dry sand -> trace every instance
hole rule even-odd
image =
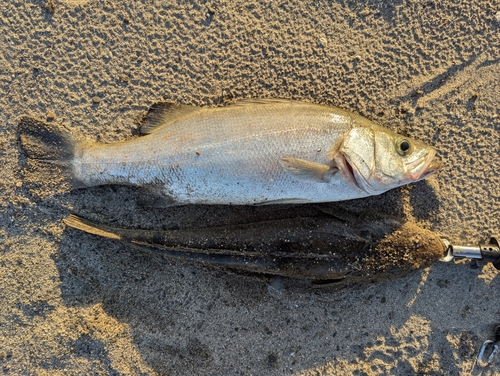
[[[447,168],[429,180],[373,198],[343,203],[343,207],[360,211],[369,208],[397,215],[450,238],[455,242],[487,240],[489,235],[500,231],[500,97],[500,6],[497,1],[259,1],[65,0],[3,0],[0,12],[0,165],[0,243],[0,368],[5,374],[242,375],[433,375],[500,374],[500,355],[489,368],[472,367],[480,346],[500,320],[500,280],[497,269],[481,263],[475,269],[470,262],[442,263],[397,281],[320,292],[293,281],[242,275],[216,269],[166,260],[65,228],[61,220],[72,211],[101,222],[124,226],[183,225],[216,217],[231,218],[235,213],[254,214],[254,208],[191,207],[149,211],[137,205],[138,192],[114,186],[69,192],[40,175],[24,174],[16,129],[19,116],[27,114],[41,119],[52,118],[79,136],[108,143],[137,135],[137,120],[152,103],[165,98],[182,103],[208,106],[248,97],[291,98],[332,105],[355,111],[387,127],[434,144]]]

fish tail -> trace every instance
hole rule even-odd
[[[71,188],[82,188],[87,185],[75,178],[72,163],[80,143],[68,132],[60,128],[54,124],[46,123],[26,116],[21,118],[18,127],[18,131],[21,148],[26,156],[29,168],[36,170],[41,171],[44,176],[45,180],[55,178],[56,173],[59,178],[70,184]],[[40,164],[49,165],[44,168],[40,168]]]
[[[68,226],[90,234],[96,235],[107,238],[117,240],[122,240],[121,236],[109,230],[97,227],[97,225],[73,214],[71,214],[66,218],[62,221]]]

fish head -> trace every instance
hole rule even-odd
[[[351,129],[344,138],[334,158],[335,163],[347,181],[371,195],[379,194],[393,188],[421,180],[428,177],[442,168],[442,162],[436,159],[436,149],[424,143],[401,135],[376,125],[368,127],[356,127]]]

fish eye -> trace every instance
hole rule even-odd
[[[396,149],[399,154],[403,156],[409,154],[411,150],[411,144],[408,140],[404,139],[401,139],[396,142]]]

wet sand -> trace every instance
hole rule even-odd
[[[500,8],[487,0],[457,5],[452,1],[359,2],[355,1],[212,2],[55,0],[26,2],[7,0],[0,11],[0,120],[0,196],[0,294],[0,367],[5,374],[242,375],[468,375],[492,375],[500,373],[500,355],[489,368],[473,367],[480,347],[500,321],[500,277],[490,264],[465,262],[440,263],[396,281],[318,291],[299,281],[251,275],[168,260],[135,251],[119,244],[65,228],[62,219],[72,212],[102,223],[139,228],[208,225],[214,222],[234,223],[235,218],[262,218],[267,208],[180,207],[169,209],[147,209],[140,205],[141,193],[125,187],[99,187],[69,192],[64,185],[44,174],[25,171],[16,131],[20,115],[27,115],[59,124],[77,136],[101,142],[112,142],[138,136],[138,121],[151,104],[163,99],[201,106],[214,106],[245,98],[287,98],[337,106],[361,114],[389,128],[435,145],[446,168],[431,179],[372,198],[326,205],[360,212],[369,209],[396,216],[447,237],[454,242],[483,242],[500,229],[500,98]],[[269,209],[278,217],[300,212],[300,206]]]

